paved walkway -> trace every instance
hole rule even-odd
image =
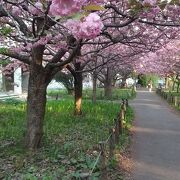
[[[180,180],[180,114],[176,113],[168,106],[166,102],[159,97],[153,92],[141,91],[137,91],[137,98],[131,103],[135,109],[136,114],[134,128],[134,134],[132,146],[132,153],[134,165],[133,172],[133,180]]]

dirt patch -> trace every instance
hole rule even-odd
[[[119,163],[119,167],[120,169],[123,173],[123,178],[124,176],[123,180],[133,180],[132,175],[133,164],[132,153],[132,147],[133,131],[134,133],[133,129],[133,127],[129,132],[129,136],[130,142],[126,148],[123,152],[120,152],[122,153],[118,155]]]

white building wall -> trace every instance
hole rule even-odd
[[[3,86],[3,82],[2,75],[1,66],[0,69],[0,91],[2,91]]]
[[[14,73],[14,93],[17,94],[22,94],[22,71],[20,67],[16,69]]]

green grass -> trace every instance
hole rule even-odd
[[[132,94],[132,90],[130,89],[124,89],[114,88],[112,91],[112,96],[110,100],[114,100],[129,99],[133,98],[135,95],[136,94]],[[104,97],[104,89],[102,88],[98,88],[97,91],[97,100],[101,100],[105,99],[106,101],[106,97]],[[88,89],[85,89],[83,92],[83,97],[87,99],[92,99],[92,90]]]
[[[47,95],[52,98],[56,98],[57,94],[59,99],[60,98],[61,100],[61,98],[65,99],[69,99],[70,98],[71,100],[72,97],[73,96],[68,94],[66,89],[61,89],[57,90],[48,90]]]
[[[111,102],[98,102],[93,104],[88,100],[83,101],[83,115],[78,117],[73,116],[73,99],[62,100],[58,101],[49,100],[47,104],[44,126],[44,134],[42,146],[37,152],[28,152],[23,146],[26,125],[25,118],[26,105],[24,103],[17,101],[11,101],[4,103],[0,103],[0,164],[3,164],[0,168],[0,178],[9,179],[38,179],[38,175],[43,179],[65,179],[69,180],[73,177],[77,180],[80,172],[86,172],[91,169],[97,156],[98,150],[98,142],[104,140],[108,137],[108,128],[113,125],[113,120],[119,111],[119,104]],[[130,127],[133,114],[132,109],[128,107],[126,126]],[[125,132],[121,141],[122,148],[127,142],[127,132]],[[98,167],[94,173],[94,179],[98,174]]]
[[[122,98],[127,99],[131,99],[135,97],[135,93],[132,92],[132,89],[126,89],[114,88],[112,91],[112,96],[110,100],[121,100]],[[72,95],[68,95],[66,90],[60,89],[62,90],[51,90],[47,92],[49,93],[47,93],[49,97],[55,98],[57,95],[61,98],[70,99],[72,98]],[[97,88],[97,94],[96,92],[97,100],[106,100],[106,98],[104,96],[104,89],[102,88]],[[92,99],[92,89],[84,89],[83,92],[83,99]]]
[[[57,139],[63,142],[68,141],[68,143],[72,142],[70,146],[74,149],[74,146],[78,147],[79,146],[84,149],[89,148],[103,138],[107,134],[108,130],[108,126],[112,124],[114,116],[116,115],[119,110],[119,106],[117,104],[100,102],[94,105],[88,101],[83,101],[83,115],[80,117],[75,117],[73,114],[73,101],[62,100],[58,102],[56,101],[51,101],[48,103],[47,112],[44,131],[45,131],[45,135],[48,140],[52,142],[52,139]],[[56,137],[59,133],[63,134],[63,137],[60,136]]]
[[[172,97],[177,96],[178,98],[178,105],[180,102],[180,92],[172,91],[171,91],[167,89],[166,89],[161,92],[163,92],[167,95],[174,96]],[[172,102],[171,105],[178,110],[180,110],[180,105],[175,106]]]
[[[25,129],[25,121],[24,123],[25,118],[24,114],[25,108],[25,104],[22,103],[17,101],[9,101],[9,100],[5,103],[0,103],[0,140],[4,140],[6,139],[13,140],[18,139],[23,136],[23,133]]]

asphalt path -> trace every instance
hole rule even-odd
[[[135,118],[133,130],[132,151],[133,166],[133,170],[132,174],[133,180],[180,180],[180,114],[171,108],[166,102],[153,92],[149,92],[145,90],[138,90],[136,99],[131,103],[135,110]]]

